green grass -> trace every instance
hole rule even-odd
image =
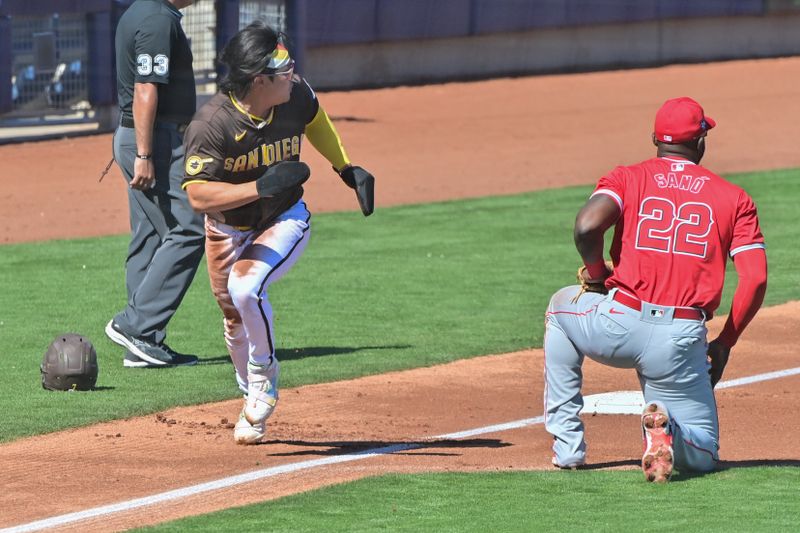
[[[544,308],[553,291],[572,282],[579,260],[570,237],[575,214],[592,188],[580,187],[519,195],[381,209],[368,220],[353,212],[314,216],[311,244],[295,268],[271,289],[282,370],[282,385],[288,387],[434,364],[472,356],[541,346]],[[4,362],[0,408],[0,442],[109,419],[154,412],[172,406],[234,398],[238,393],[222,337],[221,315],[210,293],[204,265],[170,326],[169,342],[174,348],[200,355],[204,363],[196,367],[153,370],[124,369],[121,364],[122,350],[103,335],[103,326],[125,302],[123,264],[128,236],[0,246],[0,349]],[[736,176],[732,179],[746,187],[757,201],[769,248],[771,286],[766,303],[775,304],[800,297],[800,273],[795,267],[799,254],[794,246],[795,199],[800,197],[800,170]],[[97,348],[100,367],[99,390],[86,393],[57,393],[41,390],[38,366],[44,352],[56,333],[77,332],[86,335]],[[729,282],[720,312],[727,312],[733,279]]]
[[[639,471],[523,472],[472,474],[454,473],[431,475],[388,475],[325,488],[272,501],[164,524],[140,531],[176,532],[189,531],[290,531],[294,532],[427,531],[485,532],[576,531],[702,531],[717,532],[740,531],[757,532],[796,531],[800,505],[796,492],[800,479],[800,467],[779,468],[763,466],[725,470],[701,477],[687,478],[678,475],[666,486],[645,483]]]

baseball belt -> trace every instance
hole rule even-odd
[[[661,307],[673,309],[673,318],[677,319],[698,320],[704,320],[706,315],[699,309],[691,307],[679,307],[661,306]],[[613,294],[613,300],[625,306],[640,312],[642,308],[642,301],[618,290]]]
[[[186,130],[188,124],[164,120],[156,120],[154,124],[154,128],[161,129],[165,129],[182,133]],[[128,128],[134,128],[135,126],[133,119],[128,117],[123,116],[120,121],[120,126]]]

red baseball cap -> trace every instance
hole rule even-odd
[[[697,138],[716,126],[716,122],[711,118],[705,115],[703,109],[698,102],[688,97],[681,97],[668,100],[663,104],[656,114],[654,130],[657,140],[664,143],[677,144],[683,143]]]

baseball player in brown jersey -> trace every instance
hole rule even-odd
[[[355,190],[364,216],[372,214],[374,178],[364,169],[351,165],[335,129],[307,81],[294,74],[294,64],[278,33],[258,21],[238,32],[223,50],[220,61],[229,68],[217,94],[197,112],[186,131],[185,190],[194,209],[206,214],[206,250],[211,287],[224,316],[224,338],[235,367],[238,386],[246,394],[245,403],[233,433],[236,443],[254,444],[264,439],[266,419],[271,415],[278,399],[279,364],[275,356],[272,309],[267,294],[269,285],[284,275],[298,259],[308,244],[310,215],[303,198],[302,184],[309,176],[309,168],[299,160],[304,135],[331,164],[346,184]]]

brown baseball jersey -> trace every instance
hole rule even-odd
[[[185,172],[183,187],[195,182],[221,181],[236,184],[251,182],[262,176],[270,165],[285,160],[299,160],[302,139],[306,125],[313,120],[320,106],[315,94],[303,78],[293,85],[289,101],[273,108],[270,115],[264,121],[246,112],[230,94],[218,93],[198,110],[185,133]],[[304,193],[301,185],[269,198],[262,198],[238,208],[207,214],[212,218],[229,225],[247,227],[263,227],[299,200]]]

